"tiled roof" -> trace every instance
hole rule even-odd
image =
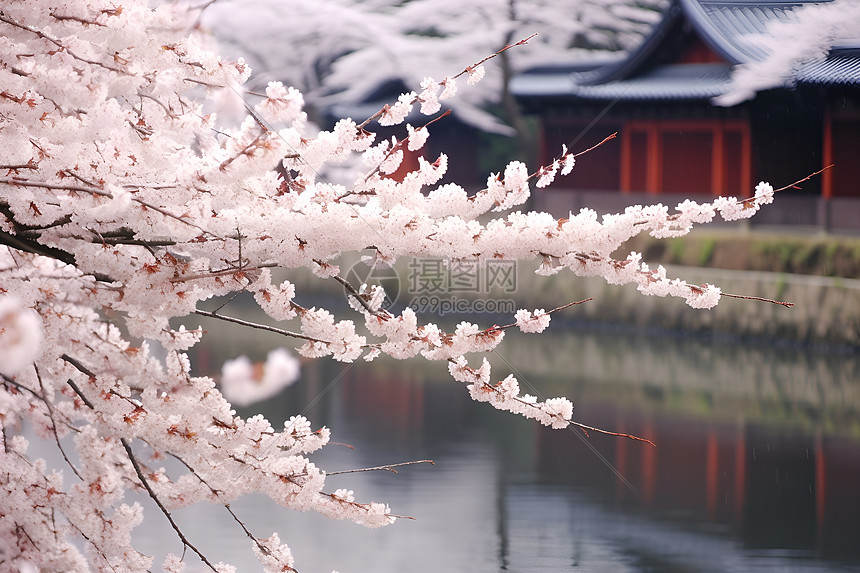
[[[602,84],[590,85],[574,84],[572,94],[589,99],[612,100],[616,99],[633,100],[689,100],[708,99],[723,94],[730,78],[731,68],[728,64],[689,64],[661,66],[635,78]]]
[[[624,79],[603,83],[590,83],[583,80],[582,74],[551,72],[522,74],[513,78],[510,89],[519,97],[540,96],[546,97],[559,96],[573,96],[591,100],[689,100],[708,99],[723,94],[729,79],[731,66],[727,64],[689,64],[662,66],[630,79]]]
[[[757,37],[767,32],[767,26],[776,21],[789,21],[793,19],[792,11],[805,5],[828,3],[834,0],[757,0],[679,0],[685,13],[702,38],[728,61],[736,65],[763,59],[768,55],[756,41]],[[860,41],[854,40],[852,48],[834,48],[825,59],[805,64],[798,69],[794,78],[798,83],[829,84],[860,84]]]
[[[860,49],[851,49],[849,50],[833,50],[828,57],[822,60],[805,65],[796,74],[797,82],[828,85],[860,85]]]
[[[790,20],[792,10],[810,2],[797,0],[791,1],[780,0],[760,1],[738,0],[679,0],[684,12],[704,40],[730,63],[737,64],[763,59],[767,54],[753,41],[755,37],[765,32],[770,23],[777,20],[786,21]],[[829,2],[833,0],[817,0],[816,3]]]
[[[762,60],[767,55],[755,39],[766,32],[768,24],[776,20],[786,21],[792,18],[791,11],[805,4],[829,2],[833,0],[673,0],[663,18],[640,48],[621,61],[588,71],[561,68],[537,70],[514,77],[510,88],[517,97],[571,97],[592,100],[706,100],[726,93],[732,66]],[[794,80],[799,83],[826,85],[860,85],[860,41],[852,41],[852,47],[833,49],[827,57],[804,65],[795,73]],[[681,19],[686,19],[695,31],[726,63],[722,64],[665,64],[660,61],[661,48],[681,32]]]

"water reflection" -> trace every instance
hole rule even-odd
[[[275,421],[304,410],[314,423],[333,427],[333,440],[356,448],[329,446],[317,461],[322,468],[336,470],[425,458],[436,459],[436,467],[409,467],[396,476],[386,472],[330,477],[329,488],[350,487],[360,500],[387,500],[394,512],[418,518],[374,531],[305,514],[288,513],[262,498],[249,498],[234,506],[262,536],[277,529],[294,550],[301,571],[574,571],[749,571],[767,569],[802,571],[860,571],[860,358],[848,352],[818,352],[708,340],[572,328],[553,337],[511,337],[491,360],[499,377],[515,367],[525,390],[544,395],[565,395],[576,401],[576,417],[582,422],[642,436],[659,444],[657,448],[618,438],[549,430],[469,400],[464,389],[448,378],[443,366],[419,362],[342,365],[323,360],[306,364],[302,382],[258,409]],[[259,570],[245,545],[228,522],[216,529],[217,507],[186,512],[186,520],[206,523],[214,557],[240,564],[240,570]],[[144,541],[152,552],[167,551],[162,530]]]

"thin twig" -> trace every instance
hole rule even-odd
[[[457,74],[451,77],[451,79],[455,79],[463,75],[468,73],[487,61],[514,47],[526,44],[530,40],[538,34],[535,33],[513,44],[508,44],[496,52],[484,58],[478,62],[467,67]],[[357,126],[358,130],[363,128],[372,121],[383,115],[388,108],[387,105],[375,113]],[[420,97],[416,96],[410,103],[410,105],[418,102]]]
[[[366,182],[381,170],[381,166],[396,152],[403,149],[408,143],[408,137],[399,141],[389,150],[379,163],[374,170],[369,173],[363,180]],[[423,129],[435,122],[451,114],[451,110],[449,109],[443,113],[429,121],[417,129]],[[336,199],[338,201],[353,194],[353,192],[348,192]]]
[[[365,310],[370,314],[376,316],[377,312],[372,309],[359,291],[355,289],[355,287],[345,279],[335,274],[333,278],[348,290],[350,293]],[[315,260],[316,263],[322,266],[322,262]]]
[[[472,69],[477,67],[491,59],[514,47],[525,45],[530,40],[538,35],[536,32],[531,35],[512,44],[508,44],[496,52],[484,58],[478,62],[466,68],[451,79],[455,79],[467,73]]]
[[[331,345],[331,342],[318,339],[298,333],[285,330],[275,327],[259,323],[252,322],[237,318],[198,309],[192,312],[195,314],[234,323],[240,325],[280,334],[286,336],[314,342]]]
[[[248,538],[252,540],[259,549],[265,554],[270,554],[270,550],[259,541],[236,514],[232,509],[229,503],[220,504],[225,508],[235,521],[242,529]],[[216,498],[220,497],[220,492],[214,488],[198,474],[198,472],[179,456],[171,452],[169,454],[181,463],[202,483],[209,489]],[[290,571],[296,572],[296,570],[291,568]]]
[[[96,375],[77,360],[64,353],[61,357],[61,359],[68,363],[80,372],[92,379],[96,379]],[[77,385],[70,378],[66,382],[78,396],[90,409],[95,410],[95,407],[91,401],[85,396]]]
[[[214,565],[211,564],[204,554],[197,549],[185,536],[173,519],[170,513],[163,504],[146,479],[132,450],[128,442],[125,438],[121,438],[120,440],[137,475],[141,483],[149,495],[168,520],[171,526],[177,534],[185,547],[189,548],[196,553],[201,560],[213,571],[217,571]]]
[[[423,463],[428,463],[435,466],[435,461],[428,459],[424,460],[421,460],[389,464],[374,467],[330,472],[326,472],[326,476],[330,476],[342,474],[376,471],[389,471],[396,474],[399,472],[392,468]]]
[[[572,306],[577,305],[594,300],[593,297],[589,297],[589,298],[577,301],[571,302],[566,304],[544,312],[543,314],[549,315],[556,312],[560,311]],[[513,323],[505,325],[499,326],[497,325],[490,328],[484,332],[492,332],[509,328],[516,326],[516,323]]]
[[[830,164],[815,172],[795,182],[780,188],[773,191],[777,192],[785,190],[789,188],[793,188],[817,175],[822,173],[827,170],[835,166],[835,164]]]
[[[21,178],[0,178],[0,184],[17,185],[57,190],[87,193],[111,198],[113,197],[111,193],[100,189],[75,185],[58,184],[34,181]]]
[[[226,276],[278,266],[277,263],[272,262],[268,263],[263,263],[253,266],[249,266],[233,267],[201,273],[170,278],[168,282],[175,283],[185,282],[193,280],[215,278],[215,277]]]
[[[590,152],[607,142],[617,137],[617,132],[614,132],[595,145],[580,152],[568,154],[575,158]],[[548,167],[542,166],[528,176],[528,179],[539,177],[548,171]],[[551,165],[558,161],[562,160],[565,156],[563,155],[555,158],[550,164]]]
[[[588,430],[618,437],[622,437],[637,441],[641,441],[649,444],[652,446],[656,447],[656,444],[647,439],[630,434],[614,432],[582,424],[571,420],[570,424],[580,428],[587,433]]]
[[[77,469],[68,457],[63,447],[60,442],[55,418],[54,417],[55,412],[47,397],[45,387],[41,375],[37,366],[33,365],[42,393],[40,397],[45,404],[48,410],[51,423],[53,429],[52,433],[57,446],[62,456],[73,472],[77,477],[83,481],[83,478]]]
[[[0,184],[19,185],[27,187],[31,187],[87,193],[113,199],[114,197],[112,193],[96,188],[34,181],[21,178],[0,178]],[[151,209],[163,215],[198,229],[204,233],[215,236],[213,233],[195,224],[190,222],[181,216],[175,215],[164,209],[141,199],[133,196],[131,200],[146,208]],[[137,186],[138,190],[146,186]]]
[[[573,157],[578,157],[587,153],[599,147],[605,143],[617,137],[617,132],[615,132],[606,137],[600,142],[593,146],[577,153],[573,154]]]
[[[722,292],[721,295],[722,296],[740,299],[761,301],[783,306],[787,308],[794,307],[795,303],[783,301],[779,301],[771,299],[760,297],[754,296],[740,295],[729,293]]]
[[[775,193],[786,190],[790,188],[798,188],[797,186],[802,183],[810,179],[815,176],[820,174],[829,169],[835,166],[835,164],[830,164],[815,172],[810,174],[803,178],[790,184],[784,186],[780,188],[772,190]],[[747,204],[756,200],[757,199],[756,195],[742,200],[738,202],[742,204]]]

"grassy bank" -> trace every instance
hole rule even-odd
[[[623,247],[622,252],[634,250],[643,253],[643,259],[650,264],[678,265],[733,270],[747,270],[831,277],[860,278],[860,238],[810,234],[802,234],[707,230],[678,239],[660,240],[647,236],[639,236],[630,241]]]

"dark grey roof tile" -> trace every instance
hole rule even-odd
[[[572,70],[548,70],[516,76],[511,84],[512,91],[519,97],[539,97],[568,96],[596,100],[662,100],[707,99],[724,94],[728,86],[732,66],[757,61],[768,55],[756,39],[766,32],[769,22],[792,19],[791,11],[804,4],[828,2],[833,0],[674,0],[652,34],[639,49],[622,61],[583,73]],[[799,83],[823,85],[860,85],[860,40],[843,42],[849,47],[834,48],[828,57],[802,66],[796,72],[793,79]],[[672,35],[679,33],[680,18],[686,18],[701,38],[726,60],[726,64],[661,64],[656,58],[658,47]]]
[[[856,55],[837,55],[803,66],[796,74],[798,82],[825,85],[851,85],[860,86],[860,54]]]

